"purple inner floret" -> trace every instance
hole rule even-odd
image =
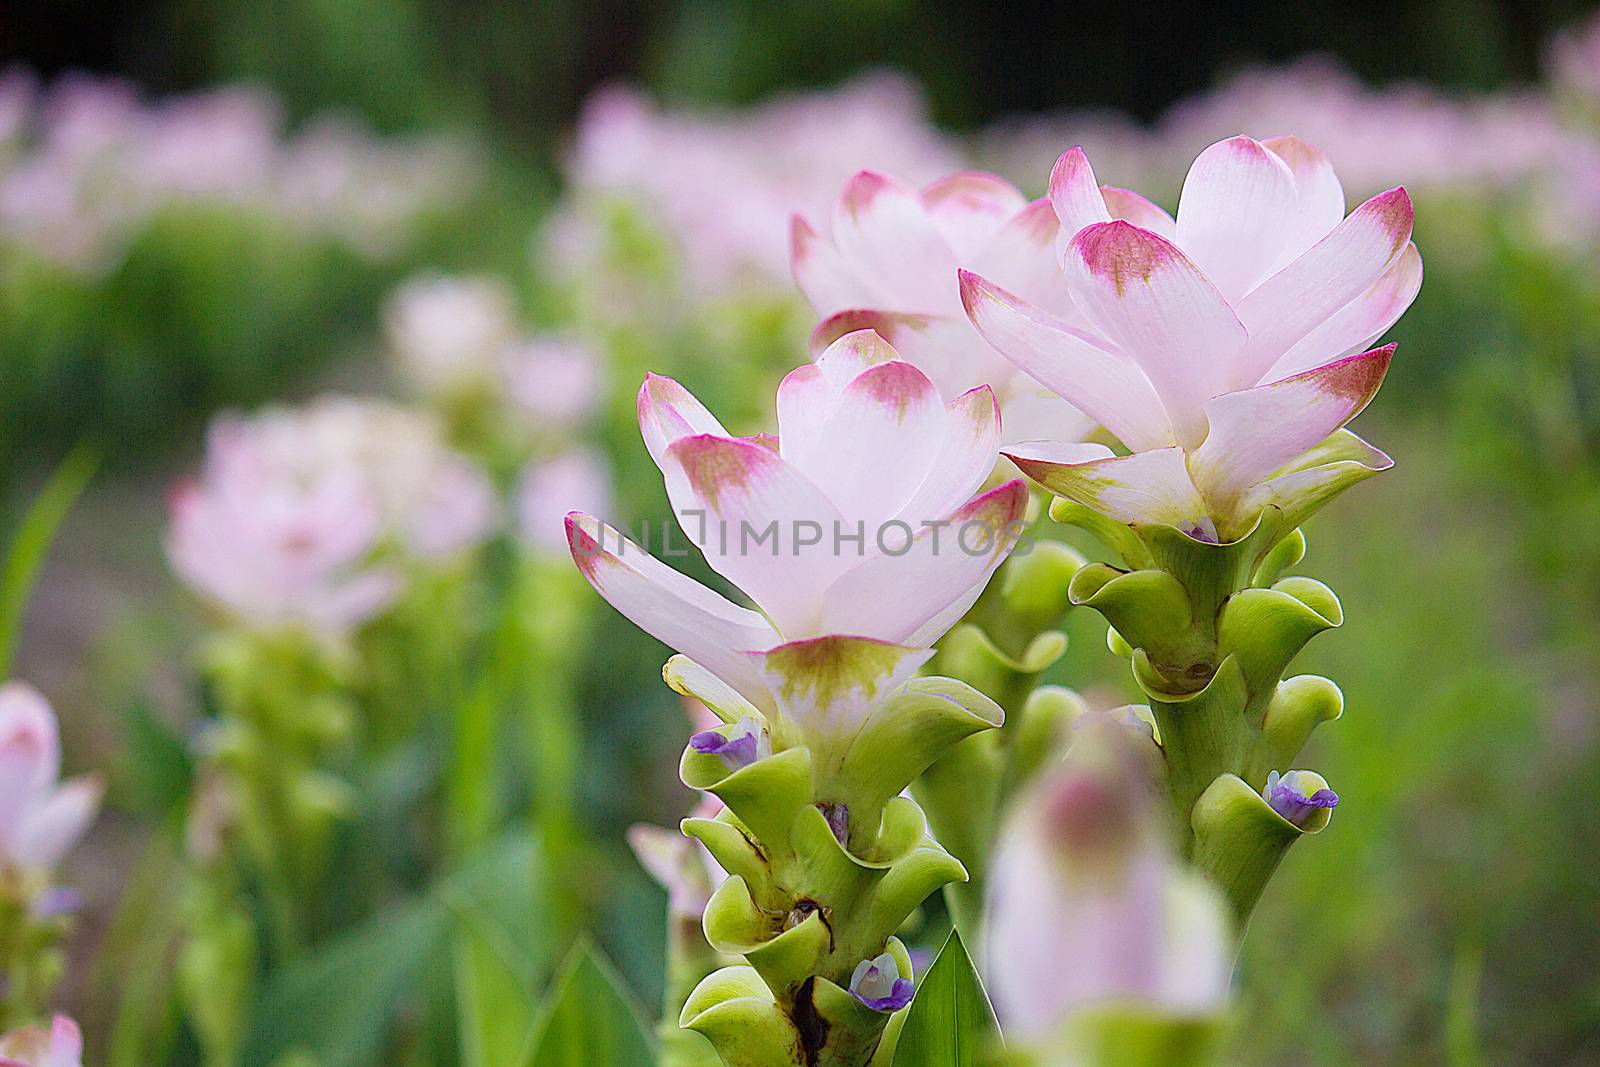
[[[1289,785],[1279,783],[1274,785],[1268,798],[1270,806],[1288,821],[1300,826],[1315,809],[1332,809],[1338,805],[1339,797],[1332,789],[1324,787],[1318,789],[1309,796],[1303,795]]]
[[[715,730],[710,730],[692,735],[689,745],[698,753],[719,756],[730,769],[738,769],[756,761],[758,753],[758,742],[754,733],[743,733],[730,738]]]
[[[852,994],[865,1006],[874,1011],[884,1013],[890,1013],[900,1010],[911,1002],[914,992],[914,983],[909,979],[897,978],[888,996],[875,998],[864,996],[859,992],[852,990]]]

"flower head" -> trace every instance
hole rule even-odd
[[[13,1031],[0,1037],[0,1067],[82,1067],[82,1036],[78,1025],[67,1016],[57,1014],[48,1030],[38,1027]]]
[[[31,875],[47,875],[83,834],[97,812],[103,788],[98,779],[88,776],[60,783],[60,743],[55,715],[42,695],[26,683],[11,680],[0,686],[0,874],[15,872]]]
[[[438,560],[469,550],[487,536],[496,519],[496,501],[486,476],[472,462],[445,447],[439,426],[425,414],[381,402],[325,397],[299,408],[270,409],[252,417],[224,416],[212,423],[201,477],[180,486],[173,496],[167,551],[177,572],[193,587],[243,621],[265,627],[300,625],[328,635],[346,632],[383,610],[400,590],[396,573],[372,560],[379,547],[388,546],[421,560]]]
[[[1394,346],[1367,350],[1411,303],[1421,283],[1421,260],[1410,240],[1413,207],[1403,188],[1376,195],[1345,217],[1343,191],[1325,156],[1297,138],[1233,138],[1206,149],[1190,168],[1176,220],[1146,202],[1098,185],[1081,149],[1064,153],[1051,176],[1051,200],[1058,216],[1063,286],[1070,292],[1075,315],[1060,317],[973,273],[963,273],[963,298],[974,325],[1006,356],[1102,424],[1132,453],[1119,457],[1103,446],[1051,440],[1021,444],[1005,453],[1046,487],[1128,523],[1166,523],[1206,540],[1236,539],[1271,505],[1300,518],[1347,485],[1389,465],[1388,457],[1340,429],[1370,402],[1387,370]]]
[[[1332,809],[1338,805],[1339,797],[1320,776],[1308,771],[1293,770],[1281,775],[1276,770],[1269,772],[1262,794],[1272,809],[1289,822],[1303,828],[1318,811]]]
[[[1008,1035],[1030,1042],[1047,1042],[1080,1011],[1108,1002],[1160,1013],[1209,1014],[1226,1003],[1232,952],[1224,907],[1213,888],[1186,870],[1173,853],[1152,778],[1151,754],[1123,724],[1090,712],[1075,724],[1073,746],[1060,770],[1039,785],[1019,808],[1003,832],[991,871],[991,894],[986,945],[988,984]]]
[[[969,608],[1014,541],[1028,496],[1020,480],[974,496],[991,470],[999,422],[992,393],[980,387],[946,404],[928,379],[875,334],[863,332],[840,338],[816,363],[791,372],[778,391],[778,437],[732,437],[688,391],[670,379],[650,376],[639,393],[640,425],[647,447],[665,476],[667,492],[683,530],[720,574],[749,595],[760,611],[741,608],[664,566],[611,528],[581,513],[568,516],[568,536],[574,560],[598,591],[642,628],[698,662],[764,710],[781,703],[801,717],[849,694],[872,696],[904,681],[930,654],[925,650]]]
[[[862,960],[854,970],[849,985],[849,992],[862,1004],[875,1012],[892,1013],[906,1007],[912,1000],[915,989],[912,979],[901,975],[898,962],[887,952],[873,959]]]
[[[893,343],[903,356],[928,374],[947,398],[984,384],[991,385],[1002,408],[1006,440],[1025,440],[1045,436],[1068,440],[1092,427],[1082,415],[995,351],[970,325],[961,306],[958,267],[971,269],[1059,314],[1070,313],[1070,296],[1060,284],[1054,251],[1059,225],[1048,200],[1028,202],[1013,185],[996,176],[978,172],[960,172],[918,189],[874,171],[861,171],[847,183],[827,225],[819,228],[798,214],[791,222],[791,263],[798,284],[822,319],[812,338],[818,349],[850,330],[872,328]]]

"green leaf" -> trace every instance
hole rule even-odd
[[[10,676],[12,657],[23,614],[40,566],[65,516],[87,485],[99,463],[99,455],[91,448],[81,444],[62,461],[24,515],[6,553],[0,579],[0,677]]]
[[[463,1067],[495,1067],[517,1063],[533,1020],[534,991],[531,987],[532,979],[517,947],[503,928],[479,908],[462,914],[453,946],[457,1021]]]
[[[128,765],[132,775],[135,793],[143,810],[162,815],[177,808],[189,795],[195,771],[194,762],[188,746],[178,733],[154,716],[143,703],[133,703],[124,710],[124,728]]]
[[[523,831],[509,835],[475,862],[409,904],[387,910],[336,937],[272,975],[258,1006],[242,1062],[267,1064],[294,1050],[310,1054],[319,1067],[376,1067],[403,1001],[422,999],[430,976],[448,970],[456,934],[465,928],[502,931],[492,936],[497,944],[517,946],[510,966],[515,974],[530,974],[543,968],[550,954],[549,936],[538,921],[547,901],[540,856]]]
[[[555,984],[529,1041],[528,1052],[523,1061],[525,1067],[643,1067],[654,1062],[654,1054],[648,1034],[619,974],[588,945],[576,946],[562,975]]]
[[[998,1042],[999,1028],[989,1000],[958,932],[953,930],[938,957],[921,982],[899,1035],[893,1067],[922,1067],[935,1063],[945,1067],[978,1067]]]

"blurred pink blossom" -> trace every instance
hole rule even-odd
[[[1084,1067],[1065,1038],[1076,1015],[1086,1009],[1114,1003],[1121,1010],[1198,1017],[1220,1014],[1227,1002],[1234,948],[1226,910],[1216,888],[1185,868],[1173,853],[1165,815],[1152,783],[1155,748],[1149,739],[1104,716],[1090,712],[1074,725],[1075,740],[1062,766],[1024,798],[1002,831],[990,875],[991,892],[985,942],[985,978],[1010,1044],[1050,1050],[1049,1067]]]
[[[610,508],[612,492],[610,468],[603,456],[591,450],[578,448],[552,458],[531,462],[519,481],[516,498],[519,531],[526,543],[546,553],[558,555],[566,550],[565,516],[570,512],[603,513]]]
[[[595,95],[584,109],[567,167],[570,182],[580,196],[611,195],[636,201],[651,222],[674,240],[683,259],[691,290],[706,295],[742,284],[782,285],[787,277],[787,222],[792,211],[821,212],[850,173],[865,168],[882,169],[921,183],[960,166],[954,149],[929,124],[920,94],[909,81],[887,73],[866,74],[831,91],[784,95],[744,110],[688,112],[662,109],[630,89],[612,88]]]
[[[48,1030],[41,1027],[18,1030],[0,1036],[0,1067],[82,1067],[82,1034],[76,1022],[64,1015],[57,1014]]]
[[[12,680],[0,685],[0,876],[45,878],[86,830],[98,810],[104,786],[97,777],[85,776],[60,783],[61,751],[56,717],[45,698],[27,683]]]

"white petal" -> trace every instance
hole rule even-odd
[[[1194,453],[1189,467],[1196,483],[1214,507],[1228,505],[1261,480],[1298,457],[1352,420],[1370,401],[1382,383],[1394,351],[1393,345],[1340,360],[1284,380],[1220,396],[1205,406],[1211,429],[1203,445]]]
[[[964,262],[985,245],[1004,224],[1027,205],[1027,200],[1011,183],[995,175],[976,171],[966,171],[938,180],[923,188],[920,195],[925,210],[959,261]]]
[[[1092,326],[1142,369],[1162,402],[1180,445],[1197,446],[1206,432],[1202,404],[1225,390],[1229,372],[1248,340],[1246,331],[1220,292],[1182,251],[1158,235],[1120,220],[1088,227],[1073,238],[1063,265],[1078,304]]]
[[[949,313],[957,302],[954,273],[958,265],[953,251],[927,214],[917,190],[878,173],[863,170],[848,183],[840,199],[833,221],[834,244],[840,256],[873,287],[872,298],[862,303],[896,310]]]
[[[1101,424],[1132,449],[1160,447],[1173,443],[1173,433],[1162,405],[1148,379],[1136,365],[1107,349],[1101,342],[977,276],[962,273],[963,298],[971,321],[989,344],[1028,375]]]
[[[1278,261],[1297,212],[1296,180],[1285,162],[1252,138],[1240,136],[1213,144],[1196,158],[1184,182],[1177,219],[1177,242],[1228,300],[1237,300],[1251,290]]]
[[[1079,502],[1121,522],[1170,525],[1199,539],[1216,540],[1216,531],[1205,504],[1189,476],[1182,448],[1166,448],[1107,458],[1092,459],[1092,446],[1083,446],[1066,453],[1068,460],[1079,454],[1091,457],[1086,461],[1059,462],[1049,458],[1033,458],[1042,451],[1030,444],[1005,453],[1023,472],[1054,493]]]
[[[667,492],[679,522],[691,541],[700,547],[710,565],[750,597],[781,633],[791,638],[814,634],[820,606],[820,592],[845,566],[831,548],[831,535],[844,518],[823,491],[771,449],[753,441],[703,435],[681,439],[668,448],[663,463]]]
[[[98,811],[105,786],[96,778],[80,777],[65,783],[41,803],[28,810],[17,831],[12,854],[25,869],[52,870],[85,832]]]
[[[797,214],[791,217],[790,244],[791,270],[796,283],[817,314],[826,316],[839,310],[859,305],[867,298],[868,287],[849,263],[841,257],[830,241],[825,240],[806,219]]]
[[[1369,289],[1407,248],[1412,230],[1413,210],[1411,201],[1402,187],[1375,196],[1360,206],[1331,233],[1282,270],[1260,284],[1238,306],[1239,315],[1250,331],[1249,345],[1236,364],[1231,382],[1235,389],[1258,384],[1265,374],[1290,348]],[[1325,358],[1333,358],[1338,352],[1328,352]]]
[[[1326,319],[1280,357],[1264,377],[1270,381],[1292,376],[1338,358],[1364,351],[1376,344],[1413,302],[1422,285],[1423,265],[1415,244],[1410,242],[1400,256],[1368,291]]]
[[[575,513],[567,518],[567,533],[574,561],[594,588],[635,625],[712,672],[754,703],[771,706],[765,688],[743,652],[770,647],[780,639],[760,614],[738,606],[660,562],[613,528],[589,516]]]
[[[648,451],[659,467],[668,446],[682,437],[700,434],[727,436],[727,432],[718,421],[693,394],[673,379],[648,372],[636,399],[636,408],[642,436]]]

